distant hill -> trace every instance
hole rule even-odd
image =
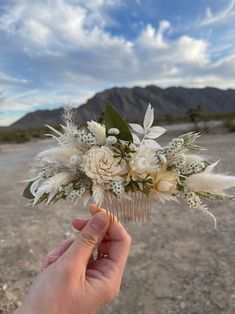
[[[188,109],[201,105],[203,109],[203,114],[208,115],[222,114],[226,113],[235,112],[235,90],[232,89],[224,90],[208,87],[201,89],[177,87],[172,87],[164,89],[152,85],[144,88],[140,87],[128,88],[112,88],[96,94],[84,104],[75,109],[76,112],[77,122],[84,122],[93,119],[98,120],[101,118],[104,108],[107,103],[112,104],[124,117],[130,121],[142,121],[146,108],[149,102],[155,107],[155,116],[162,118],[168,116],[179,117],[185,114]],[[13,128],[40,127],[46,124],[57,125],[61,122],[61,118],[62,108],[53,110],[41,110],[26,114],[26,115],[10,126]]]

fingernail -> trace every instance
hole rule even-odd
[[[91,227],[97,231],[101,231],[105,229],[105,228],[108,224],[109,223],[109,219],[108,219],[107,215],[101,212],[100,212],[96,214],[95,214],[92,219],[90,225]]]

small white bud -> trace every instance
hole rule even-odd
[[[108,130],[108,134],[113,135],[117,135],[121,132],[116,128],[111,128]]]
[[[117,142],[117,138],[114,136],[108,136],[106,139],[106,144],[107,144],[111,145],[116,143]]]

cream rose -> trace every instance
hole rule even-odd
[[[134,180],[142,179],[151,172],[153,172],[156,168],[157,167],[156,162],[156,155],[154,151],[150,149],[145,146],[141,146],[138,152],[130,159],[128,164],[129,168],[129,174],[132,178]]]
[[[156,177],[154,179],[154,187],[156,190],[157,191],[165,193],[172,193],[175,191],[176,187],[177,178],[178,176],[176,172],[171,172],[162,170],[162,171],[158,173]]]
[[[105,184],[112,180],[113,181],[121,180],[120,175],[122,171],[122,167],[118,163],[118,161],[114,158],[113,153],[108,147],[100,146],[102,147],[94,147],[89,150],[83,157],[83,161],[82,168],[86,175],[91,178],[94,183],[99,184]]]
[[[131,170],[134,172],[141,173],[147,170],[145,169],[149,167],[150,167],[150,163],[149,162],[146,158],[142,157],[138,158],[136,158],[129,161],[129,165]]]

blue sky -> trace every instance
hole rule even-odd
[[[155,84],[162,87],[175,86],[198,87],[213,86],[225,89],[235,87],[235,0],[199,0],[195,1],[183,0],[46,0],[35,1],[29,0],[0,0],[0,91],[3,91],[6,98],[0,109],[0,125],[9,125],[28,112],[40,109],[60,107],[62,103],[72,103],[77,106],[83,103],[97,92],[113,86],[145,86],[149,84]]]

